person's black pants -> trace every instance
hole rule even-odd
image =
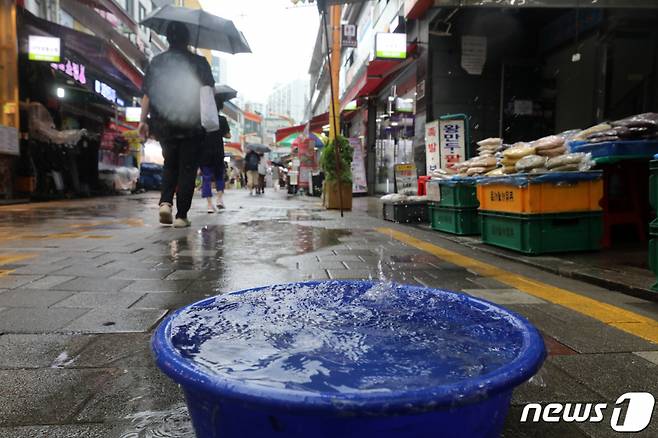
[[[191,137],[167,139],[161,142],[164,160],[163,176],[160,203],[166,203],[173,204],[174,193],[176,193],[176,205],[177,207],[176,218],[186,218],[192,202],[194,191],[199,159],[199,154],[201,150],[203,138],[198,136]]]

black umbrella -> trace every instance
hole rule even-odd
[[[232,21],[214,15],[202,10],[166,5],[157,9],[139,23],[150,28],[162,35],[166,34],[167,27],[172,22],[178,22],[184,24],[188,28],[192,43],[198,48],[215,50],[233,54],[240,53],[251,53],[251,49],[243,34],[237,29]]]
[[[269,152],[271,151],[270,147],[267,146],[262,144],[248,144],[246,147],[251,150],[258,153],[264,153]]]
[[[226,85],[215,85],[215,96],[223,101],[227,101],[237,97],[238,92],[232,88]]]

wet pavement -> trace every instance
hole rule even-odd
[[[0,359],[0,437],[193,437],[180,389],[157,370],[150,355],[149,338],[156,325],[171,310],[216,294],[255,286],[303,280],[369,278],[462,291],[503,305],[529,318],[544,334],[550,357],[538,375],[516,391],[504,435],[508,437],[615,437],[608,417],[601,423],[520,423],[521,412],[525,403],[606,403],[612,407],[619,396],[631,391],[658,393],[658,304],[569,278],[491,254],[430,231],[381,221],[378,202],[370,198],[355,199],[355,210],[341,219],[337,212],[325,212],[316,198],[289,198],[272,190],[262,197],[249,197],[245,191],[228,191],[226,211],[209,216],[199,198],[194,203],[191,229],[176,230],[157,225],[156,194],[0,207]],[[658,436],[658,413],[654,412],[653,422],[639,436]]]

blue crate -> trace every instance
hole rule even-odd
[[[580,142],[570,142],[572,152],[576,152],[591,153],[593,159],[608,157],[620,157],[627,156],[652,158],[658,151],[658,140],[638,140],[634,141],[623,141],[596,143]]]

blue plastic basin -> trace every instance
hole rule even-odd
[[[197,437],[436,437],[498,437],[506,417],[513,389],[536,373],[546,356],[542,337],[525,319],[494,304],[453,292],[417,287],[358,281],[327,281],[289,284],[246,290],[211,298],[176,311],[161,324],[154,335],[152,345],[158,366],[183,388]]]

